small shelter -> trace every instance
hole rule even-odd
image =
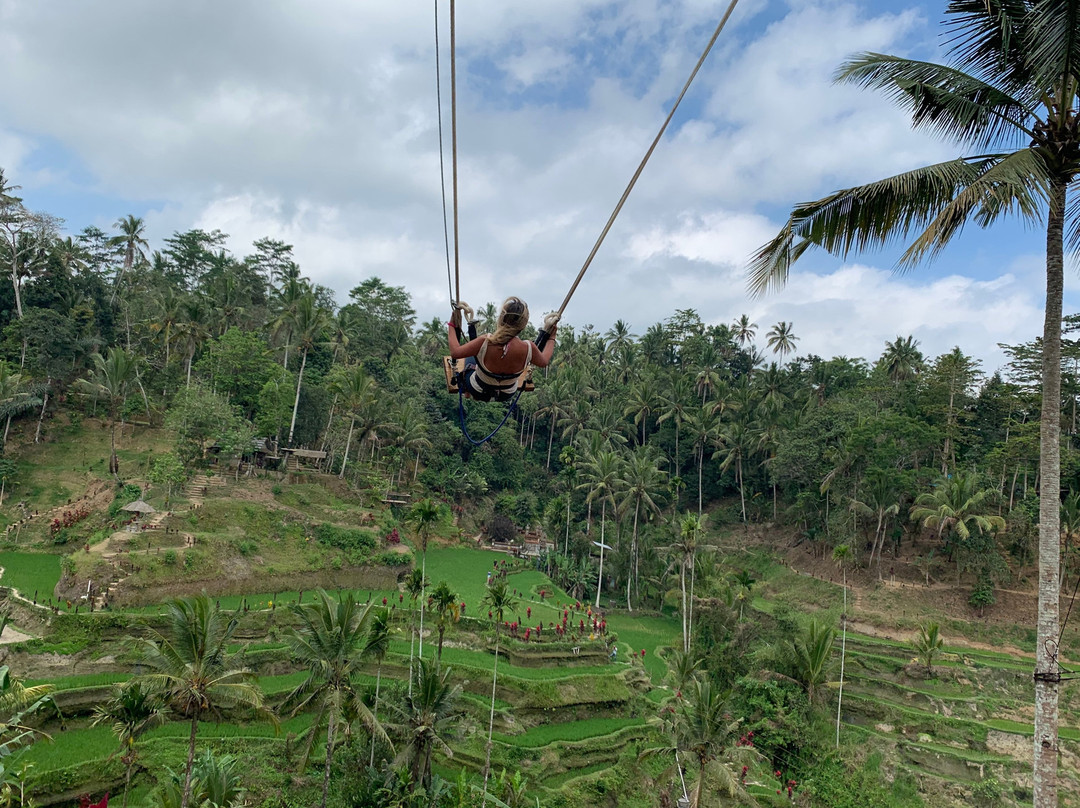
[[[157,513],[154,508],[143,500],[140,499],[121,507],[121,511],[131,512],[135,514],[135,520],[128,527],[129,532],[137,530],[137,522],[143,515]]]

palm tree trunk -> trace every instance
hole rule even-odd
[[[181,803],[181,808],[187,808],[190,800],[192,775],[196,744],[196,737],[198,725],[199,710],[193,712],[189,737],[189,744],[186,765],[184,786]]]
[[[682,621],[683,643],[683,652],[688,654],[689,650],[688,616],[687,607],[686,570],[685,559],[680,565],[680,580],[682,600]]]
[[[555,428],[556,412],[553,405],[553,411],[551,421],[547,451],[546,466],[545,465],[546,470],[550,470],[551,458],[554,432]]]
[[[350,421],[350,426],[341,468],[339,475],[338,474],[339,479],[343,479],[344,477],[348,456],[351,445],[351,439],[353,432],[355,421],[355,416],[353,416]]]
[[[490,773],[490,764],[492,747],[493,727],[497,681],[497,670],[499,655],[500,625],[497,618],[495,627],[496,639],[492,691],[489,721],[489,732],[485,750],[483,797],[482,805],[486,807],[487,795],[487,786]]]
[[[321,808],[326,808],[328,789],[331,771],[334,742],[335,719],[332,714],[328,720],[326,758],[324,772],[324,778],[322,787]]]
[[[843,566],[843,573],[844,604],[842,617],[842,643],[841,664],[838,695],[838,700],[836,724],[836,748],[839,748],[841,711],[844,677],[844,670],[846,651],[846,630],[847,616],[846,611],[847,607],[846,566]]]
[[[130,787],[130,783],[134,762],[133,760],[128,762],[126,766],[124,791],[122,798],[122,808],[127,808],[128,795]]]
[[[564,555],[568,556],[569,554],[568,548],[569,538],[570,520],[571,498],[571,492],[568,488],[567,495],[567,500],[566,523],[565,534]]]
[[[289,446],[292,446],[301,388],[303,375],[306,364],[306,360],[307,350],[305,349],[302,355],[302,363],[299,371],[296,391],[288,441]]]
[[[422,561],[421,593],[420,604],[420,616],[419,645],[418,656],[422,661],[423,649],[423,630],[425,609],[426,571],[426,560],[427,536],[423,536]]]
[[[1066,204],[1066,183],[1056,178],[1050,188],[1046,243],[1047,279],[1043,345],[1042,386],[1042,405],[1040,417],[1040,466],[1039,571],[1035,687],[1033,798],[1034,808],[1055,808],[1058,804],[1057,772],[1058,766],[1058,701],[1061,675],[1057,663],[1059,632],[1059,596],[1057,587],[1060,565],[1060,385],[1063,278],[1063,245]]]
[[[702,483],[703,475],[702,473],[703,465],[704,443],[703,442],[699,448],[699,461],[698,465],[699,469],[698,482],[698,518],[700,519],[702,515]]]
[[[377,670],[377,674],[376,689],[374,698],[373,715],[377,722],[377,716],[379,700],[379,695],[381,680],[381,675],[382,659],[380,658]],[[369,767],[373,767],[374,762],[376,736],[372,732]]]
[[[606,518],[606,498],[602,503],[601,535],[600,538],[600,557],[598,581],[595,608],[599,609],[602,586],[605,536]]]
[[[742,463],[741,452],[737,464],[737,479],[739,488],[742,513],[742,520],[745,526],[747,523],[745,496],[742,469]]]

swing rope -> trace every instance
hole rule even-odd
[[[558,310],[558,314],[560,318],[597,253],[650,158],[683,99],[735,8],[739,0],[731,0],[727,9],[664,122],[619,200]]]
[[[492,439],[502,428],[515,410],[517,403],[522,391],[521,385],[514,394],[500,423],[487,435],[480,439],[474,439],[470,434],[467,428],[464,398],[463,384],[459,383],[459,396],[458,411],[460,427],[465,438],[474,446],[479,447]]]
[[[442,108],[439,25],[439,1],[435,0],[434,4],[435,32],[436,84],[437,95],[439,147],[440,163],[440,182],[445,252],[449,295],[451,307],[455,304],[455,298],[451,274],[450,249],[446,195],[443,122]]]
[[[451,100],[451,131],[453,218],[455,290],[455,301],[459,303],[461,299],[460,284],[459,227],[458,168],[457,134],[456,73],[456,43],[455,0],[450,0],[449,12],[450,32]]]

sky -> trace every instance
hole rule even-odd
[[[348,301],[348,291],[373,274],[408,290],[421,320],[448,316],[450,295],[443,225],[435,39],[439,31],[447,185],[449,191],[449,0],[425,0],[155,0],[0,0],[0,163],[30,208],[63,216],[68,234],[92,224],[108,231],[122,215],[143,217],[152,248],[177,230],[220,229],[237,257],[249,254],[253,240],[268,236],[292,243],[303,273]],[[795,266],[785,289],[756,298],[747,293],[746,261],[779,230],[793,204],[963,153],[955,145],[912,131],[905,116],[879,95],[831,81],[842,60],[861,50],[940,60],[944,1],[741,0],[566,311],[565,322],[605,331],[620,318],[638,335],[680,309],[695,309],[706,323],[730,323],[745,312],[759,325],[758,342],[777,321],[792,322],[800,354],[879,357],[887,340],[912,334],[929,358],[959,346],[991,372],[1005,361],[996,344],[1026,342],[1042,332],[1044,235],[1013,222],[983,232],[973,225],[934,262],[897,275],[894,252],[861,254],[842,260],[822,252],[808,254]],[[724,11],[727,0],[461,0],[456,11],[461,297],[477,306],[515,294],[527,299],[535,321],[558,307]],[[1065,312],[1080,309],[1076,272],[1066,272]]]

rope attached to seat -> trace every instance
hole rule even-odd
[[[503,419],[488,435],[478,440],[473,438],[468,431],[464,403],[464,381],[459,379],[459,401],[458,408],[459,420],[462,432],[466,439],[474,446],[478,447],[489,441],[500,431],[516,408],[517,402],[523,388],[519,386],[510,401]]]
[[[735,8],[739,0],[732,0],[664,122],[619,200],[566,296],[558,310],[560,318],[621,210],[651,156],[671,121],[675,113]]]

